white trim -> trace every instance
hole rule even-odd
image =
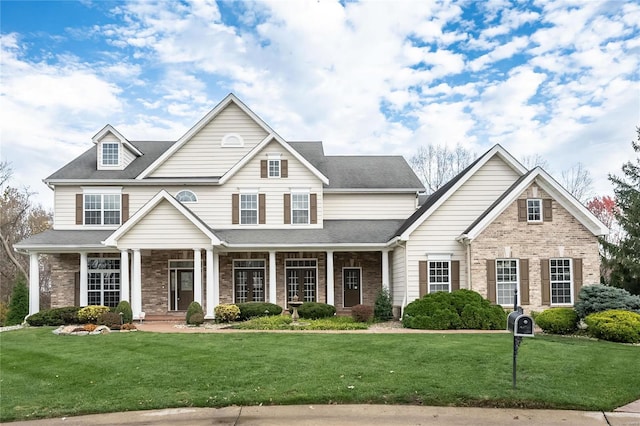
[[[29,316],[39,312],[40,308],[40,295],[39,272],[39,253],[35,252],[31,252],[29,258]]]
[[[205,292],[205,319],[213,319],[215,315],[214,314],[215,305],[214,292],[215,281],[214,278],[214,254],[212,248],[206,248],[206,263],[205,267],[206,269]]]
[[[360,278],[359,287],[359,303],[357,304],[362,304],[363,295],[362,292],[363,282],[363,278],[362,267],[358,267],[344,266],[342,269],[342,297],[343,301],[342,306],[344,308],[352,308],[345,306],[345,270],[348,269],[355,270],[359,270],[359,280]]]
[[[87,252],[80,252],[80,263],[79,268],[80,274],[79,293],[79,300],[80,306],[88,306],[88,256]]]
[[[427,253],[427,260],[432,261],[451,261],[452,257],[452,254],[448,253]]]
[[[109,142],[100,142],[99,145],[101,161],[100,167],[104,170],[109,169],[120,169],[122,161],[121,162],[122,154],[122,144],[118,142],[107,141]],[[117,159],[115,164],[105,164],[105,155],[104,151],[106,145],[115,145],[117,149]]]
[[[562,307],[573,306],[575,301],[574,288],[574,265],[573,258],[568,257],[553,257],[548,259],[549,265],[549,303],[551,307]],[[554,281],[552,280],[551,269],[551,261],[555,261],[562,260],[569,260],[570,284],[570,303],[553,303],[553,297],[552,286]]]
[[[496,300],[496,304],[504,307],[508,307],[513,306],[513,299],[512,294],[508,303],[499,304],[499,295],[498,286],[499,282],[497,269],[498,261],[508,261],[510,262],[515,261],[516,267],[516,279],[515,286],[518,291],[517,296],[517,305],[521,305],[521,295],[520,288],[521,284],[520,263],[520,258],[496,258],[494,264],[496,280],[495,287]]]
[[[335,294],[334,263],[334,252],[331,250],[326,250],[326,270],[327,270],[325,279],[326,283],[326,294],[327,304],[331,305],[335,305]]]
[[[198,202],[198,198],[195,192],[189,189],[183,189],[179,191],[178,191],[175,196],[176,200],[177,200],[182,203],[196,203]],[[192,195],[195,200],[180,200],[178,199],[179,195],[184,193],[186,194],[188,193]]]
[[[123,186],[118,187],[90,186],[81,186],[83,194],[98,195],[122,195]]]
[[[447,263],[447,273],[448,281],[446,282],[447,286],[446,293],[451,293],[452,289],[452,264],[450,256],[440,256],[436,255],[436,257],[428,258],[427,263],[427,293],[430,294],[439,292],[444,290],[431,291],[431,285],[444,285],[444,282],[431,282],[431,273],[430,275],[431,264],[436,262],[443,263]]]
[[[144,154],[140,151],[133,145],[119,132],[115,128],[109,124],[106,124],[97,134],[92,137],[93,144],[98,144],[103,138],[107,133],[111,133],[130,151],[136,156],[138,157]]]
[[[270,250],[269,253],[269,302],[277,305],[277,269],[276,250]]]
[[[542,223],[543,221],[544,213],[543,200],[540,198],[527,198],[526,201],[526,210],[527,222],[530,223]],[[539,219],[530,219],[529,216],[530,216],[529,209],[529,204],[530,200],[532,202],[537,202],[538,206],[539,214]]]
[[[236,133],[227,133],[222,137],[221,142],[221,147],[244,147],[244,139],[240,134]],[[233,141],[235,142],[230,142]]]

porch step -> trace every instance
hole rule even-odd
[[[145,322],[165,322],[186,321],[186,312],[177,312],[179,313],[174,313],[162,315],[146,315],[144,319]]]

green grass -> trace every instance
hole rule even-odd
[[[0,421],[66,416],[93,413],[188,406],[217,407],[230,405],[340,403],[409,404],[610,410],[640,397],[640,347],[577,338],[537,337],[523,341],[518,358],[518,390],[511,388],[512,337],[507,334],[320,334],[298,333],[218,333],[196,334],[116,333],[94,336],[55,336],[49,328],[32,328],[0,334]]]

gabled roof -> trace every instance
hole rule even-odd
[[[557,202],[574,216],[575,218],[595,235],[600,236],[607,235],[609,232],[608,228],[581,203],[540,167],[537,167],[521,177],[508,189],[459,236],[457,240],[473,240],[527,189],[531,184],[535,182]]]
[[[497,144],[472,163],[460,173],[431,195],[420,208],[410,216],[396,232],[396,236],[405,241],[413,231],[421,224],[486,163],[497,154],[508,165],[519,174],[525,174],[528,170],[508,152],[501,145]]]
[[[148,202],[141,208],[126,222],[108,237],[103,243],[107,246],[117,246],[117,241],[138,223],[161,202],[166,200],[177,210],[182,214],[205,235],[211,239],[211,245],[218,245],[222,242],[211,230],[208,226],[201,221],[200,218],[178,201],[165,190],[161,190]]]
[[[108,124],[94,136],[93,136],[92,140],[94,144],[98,144],[104,136],[108,133],[112,134],[135,155],[138,157],[144,155],[133,145],[119,132],[115,128],[109,124]]]
[[[229,104],[233,103],[237,106],[251,118],[267,133],[276,135],[277,133],[272,129],[259,117],[237,98],[234,94],[230,93],[215,107],[182,136],[179,140],[149,166],[138,175],[136,179],[142,179],[146,177],[160,166],[195,135],[203,128],[219,115]]]

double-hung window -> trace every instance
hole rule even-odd
[[[279,158],[280,157],[276,158],[269,158],[268,161],[268,177],[271,178],[280,178],[281,176],[281,162]]]
[[[542,222],[542,199],[527,199],[527,222]]]
[[[450,292],[451,286],[450,261],[446,260],[442,261],[438,260],[439,261],[429,261],[428,281],[429,289],[429,293],[432,293],[440,291]]]
[[[102,166],[115,166],[119,165],[119,143],[103,142],[102,145]]]
[[[498,259],[496,262],[496,286],[497,304],[502,305],[513,305],[513,298],[515,289],[517,289],[519,285],[518,264],[518,259]]]
[[[119,225],[121,222],[121,194],[99,193],[84,193],[84,225]]]
[[[292,224],[310,224],[309,204],[310,206],[309,199],[310,193],[295,193],[295,192],[291,194],[291,214]]]
[[[558,259],[550,259],[550,268],[551,304],[572,304],[572,270],[571,259],[567,258],[560,258]]]
[[[258,194],[253,193],[249,194],[240,194],[240,224],[258,224]]]
[[[88,272],[88,305],[99,305],[111,307],[116,307],[120,301],[120,258],[89,258],[87,266]]]

